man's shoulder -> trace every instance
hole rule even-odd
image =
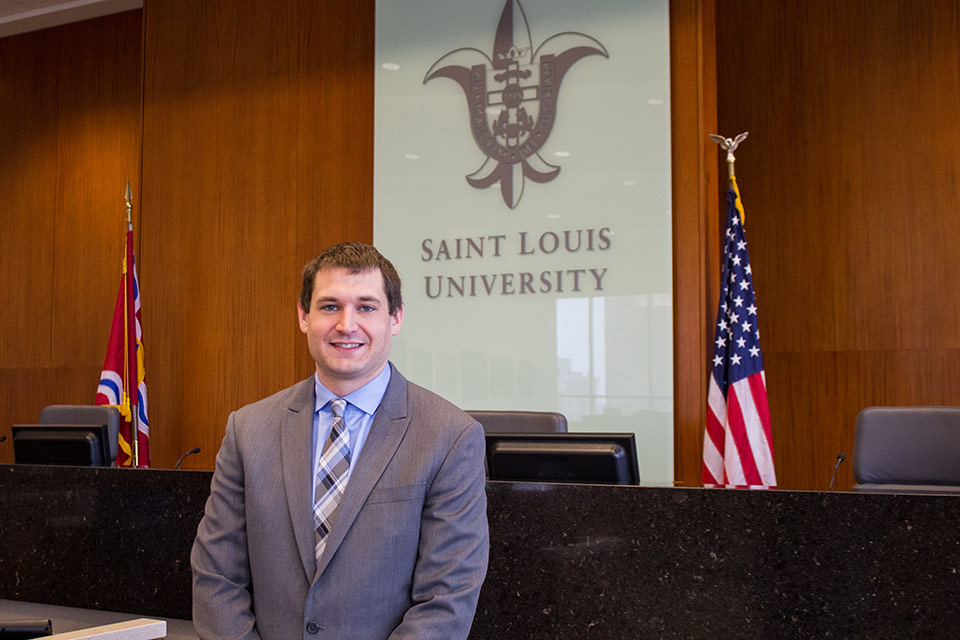
[[[406,413],[409,421],[405,440],[427,460],[431,461],[428,465],[443,466],[453,451],[457,451],[455,460],[457,464],[478,464],[482,473],[484,450],[483,428],[473,417],[436,393],[407,380]]]
[[[237,410],[237,417],[251,417],[274,413],[288,409],[303,409],[313,397],[313,378],[311,377],[288,387],[260,400],[246,405]]]
[[[476,422],[471,416],[454,404],[433,391],[407,380],[407,407],[411,418],[421,421],[428,417],[431,423],[453,427],[465,428]]]

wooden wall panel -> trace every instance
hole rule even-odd
[[[301,11],[302,29],[300,44],[297,156],[298,211],[296,232],[297,242],[294,253],[298,266],[302,267],[326,246],[343,241],[373,242],[373,189],[375,20],[373,0],[350,3],[317,3],[306,0]],[[311,371],[315,367],[298,330],[292,346],[296,358],[298,375]]]
[[[838,472],[836,484],[837,488],[848,488],[853,485],[852,462],[855,419],[862,408],[875,405],[958,405],[957,390],[960,386],[960,349],[896,350],[867,350],[818,351],[764,354],[767,371],[787,372],[791,384],[805,393],[771,394],[771,404],[777,403],[775,433],[777,470],[780,483],[791,482],[791,487],[826,491],[838,451],[845,451],[849,456]],[[828,398],[834,402],[810,401],[819,397]],[[790,430],[783,429],[784,420],[789,420]]]
[[[122,270],[127,225],[124,201],[125,182],[130,179],[132,193],[139,197],[140,115],[140,48],[141,12],[135,11],[99,20],[84,21],[61,30],[59,79],[58,176],[56,183],[56,222],[53,235],[53,364],[60,367],[85,363],[102,368]],[[86,382],[91,389],[87,402],[94,400],[99,373]],[[136,230],[139,215],[133,217]]]
[[[36,422],[43,408],[51,404],[92,404],[102,364],[92,366],[30,366],[0,369],[0,400],[0,414],[3,420],[0,435],[6,435],[9,439],[0,445],[0,462],[11,464],[14,460],[10,426],[14,424],[32,424]]]
[[[4,210],[0,218],[0,271],[3,275],[3,305],[0,314],[0,368],[13,371],[18,367],[49,365],[52,347],[50,325],[52,306],[53,235],[56,209],[58,93],[57,75],[59,52],[57,33],[51,30],[0,39],[0,113],[5,114],[0,120],[0,198]],[[9,416],[8,402],[3,402],[0,407],[4,417]],[[3,421],[0,428],[7,429],[9,421]]]
[[[748,129],[752,134],[738,153],[737,171],[747,215],[746,226],[754,272],[780,486],[788,488],[824,488],[838,450],[852,453],[854,420],[859,409],[872,404],[960,404],[957,376],[960,336],[960,252],[957,176],[960,172],[960,39],[957,3],[949,0],[836,2],[820,0],[792,3],[722,0],[718,1],[718,98],[720,127],[728,136]],[[839,486],[852,484],[849,464]]]
[[[153,2],[147,5],[144,134],[143,304],[156,319],[158,331],[152,336],[159,348],[151,363],[155,466],[172,466],[179,454],[197,445],[204,451],[189,462],[211,468],[229,411],[278,390],[291,381],[292,361],[289,350],[276,347],[294,328],[289,274],[296,268],[290,251],[295,225],[295,150],[292,124],[296,121],[296,91],[291,42],[296,42],[297,24],[282,2]]]
[[[705,408],[713,319],[719,293],[719,201],[717,197],[716,145],[707,136],[717,132],[716,90],[715,3],[711,0],[674,0],[670,5],[671,27],[671,123],[673,162],[674,356],[675,372],[674,386],[675,434],[674,476],[677,484],[695,486],[701,483],[702,444],[706,419]]]
[[[135,11],[0,40],[0,202],[4,202],[0,225],[0,271],[3,275],[3,306],[0,316],[0,434],[9,435],[9,424],[35,421],[44,405],[58,403],[92,403],[103,361],[121,267],[124,226],[122,199],[124,181],[130,177],[136,190],[139,170],[139,96],[141,11]],[[10,442],[0,445],[0,462],[12,462]]]
[[[154,466],[169,467],[189,447],[204,449],[184,466],[211,469],[229,411],[310,374],[313,366],[295,322],[298,271],[320,248],[345,239],[372,239],[374,1],[351,3],[148,0],[143,13],[143,73],[140,77],[141,12],[0,40],[0,112],[15,115],[0,122],[0,195],[4,204],[0,261],[8,303],[0,314],[0,426],[31,419],[48,402],[88,402],[100,365],[118,275],[121,234],[119,191],[126,176],[134,179],[143,303]],[[958,7],[951,0],[772,3],[758,0],[672,0],[671,5],[676,337],[676,479],[692,485],[698,479],[707,353],[715,304],[723,171],[705,134],[752,131],[737,157],[758,297],[780,483],[784,488],[823,488],[838,450],[851,452],[854,415],[867,404],[960,404],[960,332],[958,184],[960,101]],[[143,188],[136,184],[139,76],[143,81]],[[9,448],[0,447],[0,461],[10,461]],[[847,464],[840,486],[852,483]]]
[[[229,412],[308,376],[314,368],[295,317],[301,267],[324,246],[346,239],[372,239],[373,1],[347,4],[289,0],[279,2],[158,0],[147,4],[145,24],[144,203],[142,278],[144,306],[156,320],[150,368],[153,466],[172,466],[181,452],[200,445],[202,453],[184,462],[184,467],[212,468]]]

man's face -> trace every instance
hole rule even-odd
[[[402,321],[402,308],[390,316],[382,275],[379,269],[353,274],[340,267],[322,269],[316,274],[310,308],[304,311],[298,303],[299,327],[307,337],[309,349],[314,360],[321,383],[336,394],[343,396],[361,387],[379,374],[387,363],[392,337],[400,332]]]

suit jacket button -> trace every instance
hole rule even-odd
[[[320,629],[319,625],[312,621],[307,623],[306,627],[306,631],[310,634],[316,634]]]

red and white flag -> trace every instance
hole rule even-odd
[[[704,441],[702,480],[704,486],[715,487],[766,488],[776,486],[773,447],[763,364],[760,350],[756,303],[752,279],[752,274],[743,227],[743,211],[735,179],[731,176],[723,253],[724,264],[714,346],[714,354],[707,398],[707,420]]]
[[[133,238],[132,227],[128,225],[126,240],[126,255],[103,369],[97,391],[95,405],[113,405],[120,410],[121,419],[118,456],[116,461],[118,466],[133,466],[132,435],[136,424],[139,467],[148,467],[150,463],[149,446],[149,430],[141,324],[140,298],[133,251]],[[135,387],[136,391],[132,397],[131,392]]]

